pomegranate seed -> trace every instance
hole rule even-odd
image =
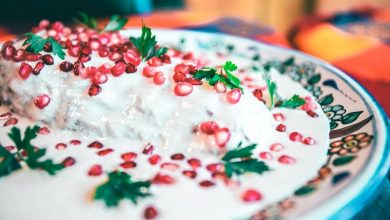
[[[152,156],[148,158],[148,160],[151,165],[155,165],[161,161],[161,157],[158,155],[152,155]]]
[[[212,163],[214,164],[210,164],[206,166],[206,169],[211,172],[213,173],[222,171],[223,167],[223,164],[221,163]]]
[[[316,143],[314,139],[310,137],[307,137],[303,139],[302,142],[303,143],[307,145],[314,145]]]
[[[273,157],[271,153],[269,152],[260,152],[259,155],[260,158],[266,160],[271,160]]]
[[[138,165],[133,161],[128,161],[121,163],[120,166],[125,169],[129,169],[134,168]]]
[[[40,109],[44,109],[48,104],[49,106],[49,104],[51,100],[49,96],[45,94],[44,94],[37,96],[34,100],[34,102],[35,106],[39,108]]]
[[[92,78],[92,83],[95,84],[102,84],[108,81],[108,78],[106,74],[99,72],[97,72]]]
[[[50,22],[48,20],[44,19],[40,21],[38,25],[38,26],[40,29],[44,29],[48,27],[50,24]]]
[[[54,63],[54,59],[50,54],[46,54],[42,56],[42,61],[47,65],[52,65]]]
[[[161,85],[164,84],[164,83],[166,79],[163,73],[163,72],[160,71],[156,73],[153,78],[153,82],[157,85]]]
[[[186,77],[185,82],[187,82],[193,85],[202,85],[203,84],[202,81],[192,78],[187,78]]]
[[[126,68],[126,67],[125,63],[121,62],[116,63],[111,69],[111,72],[113,76],[117,77],[124,73]]]
[[[4,59],[9,60],[13,59],[14,55],[15,57],[16,51],[16,50],[14,46],[12,45],[4,45],[1,52]]]
[[[16,147],[14,146],[6,146],[6,148],[5,146],[6,150],[12,153],[15,151],[16,151]]]
[[[212,135],[213,134],[219,129],[219,125],[216,122],[212,121],[205,121],[200,124],[200,131],[208,135]]]
[[[182,58],[185,60],[192,59],[193,59],[193,55],[192,52],[187,52],[189,53],[184,54]]]
[[[99,35],[98,37],[100,42],[101,42],[102,45],[107,45],[109,42],[109,38],[107,36],[103,35]]]
[[[147,61],[147,64],[150,66],[156,67],[160,66],[164,65],[163,64],[162,60],[157,57],[153,57]]]
[[[140,64],[141,60],[138,54],[132,50],[130,50],[126,51],[123,55],[123,58],[126,63],[129,63],[135,66],[138,66]]]
[[[87,47],[82,47],[80,51],[81,54],[86,55],[90,55],[92,53],[91,49],[90,49]]]
[[[174,72],[177,73],[181,73],[185,75],[189,74],[189,67],[187,65],[183,64],[179,64],[174,67]]]
[[[286,120],[286,117],[281,113],[274,113],[273,116],[274,119],[279,122],[282,122]]]
[[[81,47],[78,45],[73,45],[69,48],[68,49],[68,54],[73,57],[77,57],[79,56]]]
[[[286,155],[283,155],[279,157],[278,160],[280,163],[285,164],[293,164],[297,161],[295,159],[291,157]]]
[[[100,156],[104,156],[113,152],[113,149],[109,148],[108,149],[104,149],[97,152],[98,155]]]
[[[44,66],[44,63],[42,62],[37,62],[34,68],[33,67],[33,72],[31,72],[35,75],[39,75],[40,72]]]
[[[100,86],[96,84],[92,84],[89,89],[89,96],[94,96],[98,95],[101,91],[102,90]]]
[[[283,145],[280,143],[274,143],[273,145],[272,143],[269,149],[274,152],[278,152],[284,149],[285,148],[284,145]]]
[[[61,22],[57,21],[52,24],[52,29],[56,30],[58,32],[62,32],[62,31],[64,28],[64,24]]]
[[[154,184],[173,184],[175,181],[175,179],[168,175],[164,174],[161,174],[159,173],[157,174],[153,177],[152,182]]]
[[[70,143],[72,145],[80,145],[81,143],[81,141],[79,140],[71,140]]]
[[[78,75],[84,71],[84,64],[80,63],[81,62],[76,62],[74,65],[74,74],[77,75]]]
[[[203,180],[205,181],[201,181],[199,184],[200,186],[206,188],[211,187],[215,185],[215,183],[209,180]]]
[[[157,72],[159,72],[156,68],[149,66],[145,66],[143,69],[143,76],[148,77],[146,78],[151,78],[155,76]]]
[[[121,156],[122,159],[126,161],[133,161],[135,158],[136,160],[137,154],[133,152],[129,152],[127,153],[123,153]]]
[[[89,169],[88,174],[90,176],[100,176],[103,172],[101,165],[94,165]]]
[[[89,49],[96,51],[98,51],[100,49],[101,45],[100,41],[96,39],[91,39],[90,41],[89,39],[88,45]]]
[[[144,148],[142,153],[148,155],[152,154],[154,149],[154,146],[150,144],[147,144]]]
[[[315,112],[311,110],[307,111],[306,110],[307,115],[311,116],[309,117],[316,118],[320,116]]]
[[[217,130],[216,130],[214,134],[215,140],[218,146],[221,148],[225,147],[229,140],[231,135],[229,129],[227,128],[222,128]]]
[[[261,89],[256,89],[253,91],[253,95],[260,101],[263,101],[263,94]]]
[[[193,88],[192,84],[185,82],[179,82],[179,84],[178,82],[174,88],[174,91],[175,95],[180,96],[186,96],[190,94],[191,92],[192,94]]]
[[[163,63],[170,64],[171,62],[171,58],[165,54],[161,56],[161,60]]]
[[[75,164],[76,162],[76,160],[72,157],[68,157],[64,159],[61,164],[65,167],[69,167]]]
[[[111,65],[109,63],[105,63],[98,67],[98,71],[102,73],[106,73],[104,74],[110,73],[111,69]]]
[[[26,60],[32,62],[38,61],[40,58],[40,54],[34,54],[28,53],[30,54],[26,54]]]
[[[99,56],[104,57],[108,57],[110,53],[109,48],[105,46],[104,46],[100,48],[98,54],[99,52]]]
[[[14,55],[13,59],[15,62],[19,62],[25,60],[25,53],[23,49],[18,49]]]
[[[166,162],[164,163],[163,163],[159,166],[163,169],[170,170],[170,171],[174,171],[178,169],[179,169],[179,165],[174,163]]]
[[[285,132],[286,130],[286,125],[282,124],[279,124],[276,128],[277,131],[281,132]]]
[[[226,98],[227,102],[231,104],[235,104],[239,101],[242,94],[242,91],[240,89],[236,88],[237,89],[230,90],[230,91],[226,93]]]
[[[91,60],[91,56],[89,55],[80,54],[78,58],[79,62],[83,63],[87,62]]]
[[[213,172],[212,174],[212,178],[217,180],[228,181],[229,179],[227,175],[223,172]]]
[[[109,48],[110,52],[118,52],[120,49],[121,48],[117,45],[113,44],[109,46]]]
[[[34,69],[30,66],[32,65],[26,64],[28,63],[23,62],[20,67],[19,72],[20,77],[25,80],[29,77],[33,70]]]
[[[122,54],[118,52],[114,52],[110,54],[109,55],[109,59],[115,62],[116,61],[117,61],[121,60],[123,56],[122,55]]]
[[[46,42],[43,48],[44,51],[47,52],[52,52],[52,46],[50,42]]]
[[[291,141],[296,142],[301,142],[303,137],[299,132],[292,132],[291,134],[290,132],[289,138]]]
[[[157,217],[158,215],[158,211],[152,206],[150,206],[146,208],[144,212],[144,218],[147,219],[152,219]]]
[[[98,141],[95,141],[91,143],[88,145],[88,148],[93,148],[100,149],[104,147],[103,144]]]
[[[121,47],[121,51],[123,52],[126,52],[134,47],[132,45],[130,42],[128,42],[124,43]]]
[[[13,125],[16,125],[18,123],[18,119],[16,118],[10,118],[2,125],[5,127]]]
[[[183,175],[188,177],[192,179],[196,178],[197,174],[195,171],[191,170],[184,170],[182,173]]]
[[[85,69],[85,70],[88,77],[89,78],[94,76],[97,72],[97,68],[93,66],[90,66]]]
[[[176,153],[178,154],[173,154],[171,157],[172,160],[184,160],[185,158],[184,154],[180,153]]]
[[[128,73],[135,73],[137,70],[137,68],[133,65],[129,63],[127,65],[126,63],[126,68],[125,72]]]
[[[244,202],[249,202],[260,201],[262,198],[262,196],[257,190],[253,189],[248,189],[244,191],[241,197]]]
[[[0,120],[9,120],[7,119],[11,118],[12,114],[11,112],[8,112],[0,114]]]
[[[58,150],[63,150],[67,148],[67,145],[64,143],[60,143],[56,144],[55,148]]]
[[[38,131],[38,133],[42,135],[46,135],[50,133],[50,130],[46,127],[41,127]]]
[[[200,160],[195,158],[190,158],[192,159],[187,160],[187,163],[193,168],[191,169],[196,169],[200,167],[201,167],[201,162]]]
[[[220,93],[224,93],[228,90],[227,89],[225,84],[221,82],[217,82],[214,86],[214,87],[216,91],[216,92]]]
[[[174,81],[178,83],[179,82],[184,82],[186,79],[185,75],[183,73],[177,72],[175,73],[174,73],[173,77]]]

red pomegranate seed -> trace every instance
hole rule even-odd
[[[143,76],[148,77],[146,78],[151,78],[155,76],[157,72],[159,72],[156,68],[149,66],[145,66],[143,69]]]
[[[108,76],[106,74],[99,72],[97,72],[92,78],[92,80],[91,80],[93,84],[102,84],[108,81]]]
[[[186,96],[190,94],[191,92],[192,94],[193,88],[192,84],[185,82],[179,82],[179,84],[178,82],[174,88],[174,91],[175,95],[180,96]]]
[[[271,160],[273,157],[271,153],[269,152],[260,152],[259,155],[260,158],[264,160]]]
[[[164,174],[161,174],[159,173],[157,174],[153,177],[152,182],[154,184],[173,184],[175,181],[175,179],[168,175]]]
[[[109,59],[115,62],[116,61],[117,61],[121,60],[123,56],[122,55],[121,53],[117,52],[113,52],[109,54]]]
[[[102,169],[101,165],[95,165],[91,166],[88,172],[88,175],[91,176],[99,176],[103,173],[103,169]]]
[[[214,86],[214,87],[216,91],[216,92],[220,93],[224,93],[228,90],[227,89],[225,84],[221,82],[217,82]]]
[[[148,158],[148,160],[151,165],[155,165],[161,161],[161,157],[158,155],[152,155],[152,156]]]
[[[309,117],[316,118],[320,116],[315,112],[311,110],[307,111],[306,110],[307,115],[311,116]]]
[[[93,66],[88,66],[90,67],[86,67],[85,71],[87,75],[87,78],[93,77],[97,72],[97,68]]]
[[[150,66],[156,67],[164,65],[163,64],[163,63],[161,59],[157,57],[153,57],[147,61],[147,64]]]
[[[217,180],[228,181],[229,179],[227,175],[223,172],[213,172],[212,174],[212,178]]]
[[[221,148],[225,147],[229,140],[230,140],[230,136],[231,136],[230,132],[228,128],[221,128],[217,130],[216,130],[214,134],[215,140],[217,145]]]
[[[47,52],[52,52],[52,46],[50,42],[46,42],[43,48],[44,51]],[[69,39],[70,45],[67,47],[70,47],[72,45]]]
[[[137,70],[137,68],[133,65],[129,63],[127,65],[126,63],[126,68],[125,72],[128,73],[135,73]]]
[[[121,47],[121,51],[123,52],[126,52],[134,47],[133,46],[133,45],[129,42],[124,43]]]
[[[153,219],[157,217],[158,215],[158,211],[152,206],[150,206],[146,208],[144,212],[144,218],[147,219]]]
[[[72,157],[68,157],[64,159],[61,164],[65,167],[69,167],[75,164],[76,162],[76,160]]]
[[[103,144],[98,141],[95,141],[91,143],[88,145],[88,148],[93,148],[100,149],[104,147]]]
[[[178,83],[179,82],[184,82],[186,79],[185,75],[183,73],[177,72],[175,73],[174,73],[173,77],[174,81]]]
[[[40,54],[35,54],[29,53],[25,55],[26,57],[25,59],[28,61],[33,62],[38,61],[40,58]]]
[[[171,157],[172,160],[184,160],[185,158],[184,154],[180,153],[176,153],[178,154],[173,154]]]
[[[202,85],[203,84],[202,81],[192,78],[185,78],[185,82],[187,82],[193,85]]]
[[[87,47],[82,47],[80,51],[81,54],[86,55],[90,55],[92,53],[91,49],[90,49]]]
[[[201,162],[200,160],[195,158],[190,158],[192,159],[188,159],[187,162],[194,170],[200,167],[201,167]]]
[[[289,138],[291,141],[296,142],[301,142],[303,137],[299,132],[292,132],[291,134],[290,132]]]
[[[200,131],[208,135],[212,135],[213,134],[219,129],[219,125],[216,122],[212,121],[205,121],[200,124]]]
[[[71,140],[70,143],[72,145],[80,145],[81,143],[81,141],[79,140]]]
[[[15,151],[16,151],[16,147],[14,146],[6,146],[6,148],[5,146],[6,150],[12,153]]]
[[[23,62],[20,67],[19,72],[20,77],[25,80],[29,77],[33,70],[34,69],[30,66],[32,65],[26,64],[28,63]]]
[[[96,51],[100,49],[101,45],[100,41],[96,39],[91,39],[90,41],[89,39],[88,45],[90,49]]]
[[[182,58],[185,60],[193,59],[193,53],[191,52],[187,52],[189,53],[184,54]]]
[[[99,52],[99,56],[102,57],[108,57],[110,53],[109,48],[105,46],[104,46],[100,48],[98,54]]]
[[[34,100],[34,102],[35,106],[39,108],[39,109],[43,109],[47,106],[48,106],[51,100],[49,96],[45,94],[44,94],[37,96]]]
[[[279,122],[282,122],[286,120],[286,117],[281,113],[274,113],[273,116],[274,119]]]
[[[82,63],[85,63],[91,60],[91,56],[90,55],[80,54],[78,58],[78,61]]]
[[[253,91],[253,95],[260,101],[263,101],[263,94],[261,89],[256,89]]]
[[[174,163],[166,162],[164,163],[163,163],[159,166],[163,169],[170,170],[170,171],[174,171],[178,169],[179,169],[179,165]]]
[[[44,19],[40,21],[38,25],[38,26],[40,29],[44,29],[48,27],[50,24],[50,22],[48,20]]]
[[[283,145],[280,143],[274,143],[273,145],[272,143],[269,149],[274,152],[279,152],[285,148],[284,145]]]
[[[140,64],[141,60],[139,56],[136,52],[132,50],[130,50],[126,51],[123,55],[123,58],[126,63],[129,63],[135,66],[138,66]]]
[[[213,173],[222,171],[223,169],[223,164],[221,163],[214,163],[212,164],[208,164],[206,167],[207,170]]]
[[[161,56],[161,59],[163,63],[170,64],[171,62],[171,58],[165,54]]]
[[[215,185],[215,183],[209,180],[203,180],[205,181],[201,181],[199,184],[200,186],[206,188],[211,187]]]
[[[156,73],[153,78],[153,82],[157,85],[161,85],[164,84],[164,83],[166,79],[163,73],[163,72],[160,71]]]
[[[240,100],[242,93],[242,91],[240,89],[236,88],[231,90],[226,93],[226,99],[228,103],[232,104],[236,104]]]
[[[57,21],[52,24],[52,29],[56,30],[58,32],[62,32],[62,31],[64,28],[64,24],[61,22]]]
[[[137,154],[133,152],[129,152],[127,153],[123,153],[121,156],[122,159],[126,161],[133,161],[135,158],[136,160]]]
[[[286,130],[286,125],[282,124],[278,124],[280,125],[277,125],[276,130],[280,132],[285,132]]]
[[[60,143],[56,144],[55,148],[58,150],[63,150],[67,148],[67,145],[64,143]]]
[[[113,44],[109,46],[109,48],[110,52],[118,52],[120,49],[121,48],[117,45]]]
[[[111,65],[109,63],[106,63],[102,64],[102,65],[98,67],[98,71],[102,73],[106,73],[104,74],[110,73],[111,69]]]
[[[13,59],[15,62],[19,62],[25,60],[25,51],[22,49],[18,49],[14,55]]]
[[[134,168],[138,165],[133,161],[128,161],[121,163],[120,166],[125,169],[129,169]]]
[[[179,64],[174,67],[174,72],[177,73],[181,73],[185,75],[189,74],[189,67],[187,65],[183,64]]]
[[[148,155],[152,154],[154,149],[154,146],[151,144],[147,144],[144,148],[142,153]]]
[[[78,45],[73,45],[69,48],[68,49],[68,54],[73,57],[78,57],[80,53],[81,47]]]
[[[89,96],[95,96],[99,94],[102,90],[100,86],[97,84],[92,84],[89,89]]]
[[[10,118],[2,125],[5,127],[13,125],[16,125],[18,123],[18,119],[16,118]]]
[[[44,63],[42,62],[37,62],[34,68],[33,67],[33,72],[31,72],[35,75],[39,75],[40,72],[44,66]]]
[[[113,76],[117,77],[121,75],[125,72],[126,66],[126,64],[122,62],[120,62],[116,63],[111,69],[111,72]]]
[[[7,119],[11,118],[12,114],[11,112],[8,112],[0,114],[0,120],[9,120]]]
[[[251,202],[260,201],[262,198],[262,196],[257,190],[253,189],[248,189],[246,190],[245,190],[241,196],[242,200],[245,202]]]
[[[286,155],[283,155],[279,157],[278,160],[280,163],[285,164],[293,164],[297,161],[295,159],[291,157]]]
[[[9,60],[13,59],[14,55],[15,57],[16,51],[16,50],[14,46],[12,45],[4,45],[1,52],[2,52],[2,55],[4,59]]]
[[[184,170],[182,173],[183,175],[188,177],[192,179],[196,178],[197,174],[195,171],[191,170]]]
[[[109,42],[109,37],[108,37],[105,35],[99,35],[98,38],[102,45],[107,45]]]
[[[105,149],[104,149],[97,152],[98,155],[100,156],[104,156],[113,152],[113,149],[109,148]]]
[[[43,55],[41,59],[42,59],[43,62],[47,65],[52,65],[54,63],[54,59],[50,54],[47,54]]]
[[[45,135],[49,134],[50,132],[50,130],[46,127],[42,127],[38,130],[38,134]]]
[[[307,145],[313,145],[317,142],[312,138],[310,137],[307,137],[303,139],[302,142],[303,143]]]
[[[74,74],[76,75],[80,75],[80,73],[85,72],[84,69],[85,71],[84,66],[84,64],[80,63],[81,62],[76,62],[74,65]]]

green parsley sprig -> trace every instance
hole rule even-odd
[[[168,49],[169,48],[161,47],[157,49],[156,44],[157,46],[156,36],[152,35],[151,28],[147,27],[143,22],[141,36],[137,38],[133,37],[130,37],[130,40],[134,45],[137,49],[141,55],[142,59],[146,61],[152,58],[153,57],[159,57],[165,54],[168,50]]]
[[[94,196],[94,200],[103,200],[106,206],[109,207],[118,206],[119,202],[124,199],[128,199],[135,204],[141,198],[147,197],[152,195],[147,191],[151,185],[151,181],[140,181],[136,182],[132,181],[131,176],[124,172],[118,171],[114,171],[110,173],[108,173],[108,181],[97,187]]]
[[[7,149],[0,145],[0,177],[5,176],[10,174],[14,171],[21,169],[22,167],[20,163],[24,161],[30,169],[40,169],[44,170],[51,175],[55,175],[57,171],[61,170],[65,167],[61,164],[54,163],[51,159],[41,160],[41,158],[46,154],[46,149],[37,149],[32,146],[31,141],[37,137],[38,126],[34,126],[33,128],[27,127],[24,133],[23,139],[19,128],[13,127],[8,135],[15,145],[17,149],[17,153],[10,153]],[[24,150],[26,157],[21,156]]]
[[[50,43],[52,47],[52,51],[54,55],[56,55],[62,59],[64,59],[65,55],[65,54],[61,45],[53,38],[52,37],[44,38],[38,35],[31,33],[26,33],[25,35],[27,38],[23,44],[23,46],[28,45],[26,49],[28,51],[36,54],[42,51],[46,43]]]
[[[78,12],[79,18],[75,18],[75,21],[89,28],[94,29],[99,32],[109,32],[121,30],[126,24],[128,21],[128,19],[120,16],[119,15],[115,15],[111,16],[109,21],[103,28],[99,28],[98,25],[97,19],[95,17],[87,15],[86,13]]]
[[[286,100],[283,100],[279,106],[278,107],[290,108],[294,109],[299,107],[305,104],[305,100],[300,97],[299,96],[295,94],[290,98]]]
[[[241,147],[241,142],[236,148],[232,150],[227,152],[222,159],[224,163],[225,173],[230,179],[234,174],[238,176],[247,173],[253,173],[262,174],[267,171],[270,171],[270,169],[264,162],[252,157],[252,151],[256,148],[257,144],[253,144],[245,147]]]
[[[237,66],[233,63],[230,61],[226,61],[221,67],[224,71],[226,74],[226,76],[218,73],[218,69],[217,68],[205,67],[201,69],[196,71],[193,75],[194,78],[200,80],[207,80],[209,85],[214,86],[217,82],[221,82],[227,86],[228,88],[233,89],[237,88],[241,90],[243,90],[244,89],[240,86],[241,82],[239,78],[238,78],[231,73],[237,70]]]

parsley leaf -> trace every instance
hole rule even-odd
[[[300,97],[299,96],[295,94],[295,95],[290,98],[291,99],[285,100],[283,101],[279,107],[290,108],[294,109],[295,108],[299,107],[305,104],[305,100]]]
[[[86,26],[87,27],[94,29],[97,29],[97,21],[95,17],[89,16],[85,13],[79,12],[78,15],[79,15],[79,19],[77,18],[73,19],[77,22]]]
[[[5,176],[10,174],[14,171],[21,169],[21,166],[18,161],[13,154],[12,154],[5,148],[1,145],[0,146],[0,177]]]
[[[266,82],[270,98],[270,108],[271,110],[274,106],[276,101],[277,96],[276,89],[277,91],[277,86],[275,82],[273,81],[272,80],[268,72],[266,72],[263,74],[263,78]]]
[[[94,200],[104,200],[106,207],[118,206],[119,202],[123,199],[128,199],[135,204],[137,203],[138,199],[150,196],[151,195],[148,191],[149,186],[150,188],[151,182],[149,181],[143,181],[133,182],[130,175],[124,172],[118,171],[114,171],[108,174],[108,181],[97,187],[94,196]]]
[[[237,148],[227,152],[222,159],[224,162],[225,173],[230,179],[234,174],[238,176],[250,172],[260,174],[264,172],[271,170],[264,162],[252,157],[252,151],[256,148],[257,144],[253,144],[242,148],[240,145]]]
[[[167,48],[163,47],[156,49],[156,43],[157,45],[156,36],[152,34],[151,29],[143,24],[142,27],[142,31],[141,36],[137,38],[133,37],[129,37],[131,41],[141,54],[142,58],[146,61],[152,58],[153,57],[159,57],[166,53],[168,50]]]
[[[102,31],[108,32],[113,31],[117,31],[122,29],[126,24],[128,20],[128,19],[120,17],[121,16],[115,15],[111,17],[109,23],[106,25]]]
[[[86,13],[78,12],[79,18],[75,18],[74,20],[79,23],[89,28],[94,29],[99,32],[109,32],[121,30],[126,24],[128,20],[127,18],[122,17],[118,15],[113,15],[103,29],[102,29],[98,27],[98,23],[95,17],[91,16],[88,16]]]
[[[31,33],[26,33],[25,35],[27,38],[23,44],[23,46],[25,45],[29,45],[26,49],[27,51],[32,52],[36,54],[42,51],[44,46],[46,43],[50,43],[52,47],[52,51],[54,55],[56,55],[62,59],[64,59],[65,54],[61,45],[56,40],[51,37],[46,38],[46,39],[38,35]]]

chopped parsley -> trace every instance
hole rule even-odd
[[[105,27],[101,29],[98,27],[98,23],[95,17],[91,16],[89,16],[85,13],[80,12],[79,14],[79,18],[76,18],[75,21],[89,28],[94,29],[99,32],[109,32],[121,30],[126,24],[128,20],[129,19],[116,15],[111,16],[110,20],[109,21],[105,26]]]
[[[44,38],[38,35],[31,33],[26,33],[25,35],[27,38],[23,44],[24,47],[24,45],[28,45],[26,49],[28,51],[36,54],[42,51],[46,43],[50,43],[52,47],[52,51],[54,55],[56,55],[62,59],[64,59],[65,54],[61,45],[53,38],[52,37]]]
[[[294,95],[289,99],[282,101],[282,102],[279,107],[290,108],[294,109],[299,107],[305,104],[305,100],[300,97],[299,96],[295,94],[296,95]]]

